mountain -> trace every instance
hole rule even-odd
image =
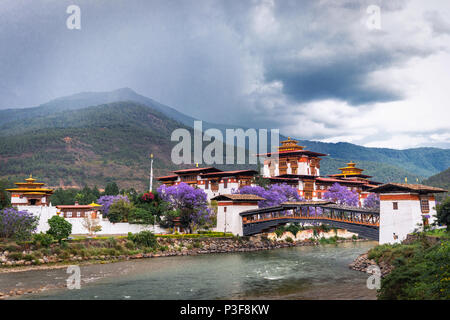
[[[450,191],[450,167],[445,170],[435,175],[434,175],[423,181],[423,184],[441,188],[446,189],[444,190]],[[436,197],[437,201],[442,201],[443,198],[449,195],[449,192],[441,194],[436,194]]]
[[[117,182],[121,188],[133,187],[143,191],[148,183],[150,165],[149,154],[154,153],[154,176],[165,175],[168,171],[187,167],[173,165],[171,158],[172,147],[177,143],[169,140],[174,129],[187,129],[193,137],[193,129],[186,126],[145,105],[128,101],[120,101],[81,109],[60,111],[44,116],[37,116],[27,119],[25,127],[18,120],[3,125],[0,130],[9,133],[0,137],[0,177],[13,181],[22,180],[24,176],[31,173],[50,186],[70,187],[95,186],[103,186],[108,182]],[[222,169],[232,169],[227,165],[218,165]],[[250,168],[256,169],[256,165]],[[243,168],[248,166],[237,166]]]
[[[77,110],[92,106],[112,103],[120,101],[132,101],[149,107],[161,113],[171,119],[179,122],[192,128],[195,118],[191,117],[180,112],[173,108],[146,97],[138,94],[129,88],[123,88],[108,92],[84,92],[64,97],[58,98],[38,106],[29,108],[13,109],[6,109],[0,110],[0,135],[16,134],[20,127],[23,132],[29,130],[28,126],[23,126],[24,122],[31,119],[65,111]],[[209,123],[204,121],[203,125],[205,129],[210,128],[215,128],[224,129],[229,126],[219,124]],[[17,127],[15,131],[8,130],[13,127]],[[18,123],[22,123],[21,127]]]
[[[22,179],[24,175],[32,173],[51,186],[81,186],[85,184],[102,186],[108,181],[117,181],[121,187],[144,187],[147,183],[150,164],[149,158],[150,152],[158,155],[154,162],[155,174],[161,174],[169,169],[176,169],[170,159],[173,144],[170,140],[171,132],[177,128],[189,128],[146,106],[130,102],[117,102],[78,110],[66,111],[27,120],[30,131],[0,137],[0,176],[13,180]]]
[[[445,169],[450,166],[450,149],[428,148],[419,148],[399,150],[384,148],[369,148],[348,143],[338,142],[340,143],[327,143],[304,140],[300,140],[300,144],[304,145],[310,150],[327,154],[332,158],[337,159],[343,159],[361,162],[366,161],[392,165],[400,169],[409,174],[413,173],[418,177],[427,177],[437,173]]]
[[[151,151],[159,156],[155,161],[156,174],[164,174],[175,167],[170,160],[171,147],[170,134],[177,128],[185,128],[191,130],[195,119],[159,102],[141,95],[128,88],[124,88],[108,92],[86,92],[56,99],[36,107],[29,108],[0,110],[0,176],[23,176],[31,171],[35,174],[42,174],[49,178],[52,185],[66,185],[101,184],[109,179],[128,185],[135,183],[145,186],[149,163],[148,155]],[[420,181],[445,169],[450,166],[450,149],[420,148],[401,150],[382,148],[368,148],[348,143],[327,143],[300,139],[300,144],[305,146],[309,150],[330,154],[322,160],[321,171],[322,175],[335,173],[350,160],[354,161],[377,181],[384,182],[390,181],[403,182],[405,177],[410,181]],[[232,125],[216,124],[203,121],[203,129],[216,128],[224,132],[226,128],[235,129]],[[257,166],[241,165],[233,168],[254,168]],[[78,159],[75,154],[79,149]],[[280,140],[287,139],[283,135]]]

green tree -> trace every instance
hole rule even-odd
[[[10,197],[8,193],[5,189],[9,188],[10,186],[9,182],[6,180],[0,180],[0,210],[6,207],[9,207],[10,205]]]
[[[130,212],[128,221],[131,223],[141,224],[148,225],[153,225],[157,222],[156,217],[152,212],[151,210],[146,209],[139,207],[134,207]]]
[[[110,183],[109,183],[106,185],[104,194],[107,195],[114,195],[114,196],[119,194],[119,189],[118,185],[114,182]]]
[[[50,229],[46,233],[52,236],[61,243],[62,239],[68,238],[72,231],[72,224],[62,217],[58,216],[54,216],[48,220],[48,225],[49,223]]]
[[[101,194],[97,186],[95,185],[92,190],[92,193],[95,198],[96,201],[101,195]]]
[[[134,207],[133,204],[123,200],[118,200],[111,205],[109,209],[108,216],[109,221],[113,223],[122,222],[127,222],[131,211],[132,211]]]
[[[59,188],[54,191],[54,192],[50,199],[50,200],[53,205],[73,205],[75,202],[77,194],[80,192],[78,189],[65,189]]]
[[[155,248],[158,244],[156,237],[152,232],[148,231],[141,231],[141,232],[134,234],[129,233],[128,235],[128,239],[132,241],[137,245],[143,247]]]
[[[447,226],[447,231],[450,231],[450,197],[446,197],[442,203],[436,206],[437,216],[438,222]]]

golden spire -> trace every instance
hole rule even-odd
[[[31,173],[28,179],[25,179],[25,181],[29,182],[27,183],[31,183],[37,180],[33,178]]]

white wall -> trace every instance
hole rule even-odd
[[[419,200],[380,200],[380,235],[379,242],[380,244],[389,243],[399,243],[404,240],[409,233],[411,233],[418,228],[417,224],[423,224],[421,208]],[[428,214],[430,216],[429,223],[433,223],[436,218],[432,217],[436,214],[434,201],[429,201],[430,211]],[[393,202],[398,202],[398,210],[393,210]],[[394,240],[394,232],[399,237]],[[383,194],[383,196],[390,195],[388,194]]]
[[[145,226],[137,224],[121,223],[112,223],[108,220],[99,218],[97,220],[102,228],[102,230],[96,233],[97,235],[114,234],[128,234],[128,232],[135,233],[146,230],[159,234],[168,232],[164,229],[162,229],[159,225],[151,226]],[[72,234],[87,234],[89,233],[83,225],[83,218],[66,218],[66,220],[72,224]]]
[[[102,228],[102,231],[95,233],[99,235],[110,234],[126,234],[129,232],[136,233],[144,230],[148,230],[159,234],[168,232],[158,225],[152,226],[145,226],[136,224],[122,223],[112,223],[106,219],[98,218],[97,220]],[[52,206],[19,206],[18,210],[26,210],[34,215],[39,217],[39,223],[36,232],[45,232],[50,228],[47,222],[52,216],[57,215],[57,208]],[[84,218],[66,218],[66,220],[72,224],[72,234],[89,234],[88,230],[82,225]]]
[[[230,232],[236,235],[242,236],[243,232],[242,217],[238,214],[247,210],[257,209],[259,207],[256,205],[252,206],[248,205],[233,205],[230,201],[229,205],[218,205],[217,222],[217,226],[215,230],[219,232]],[[227,212],[224,211],[225,206],[227,208]]]

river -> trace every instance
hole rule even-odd
[[[367,274],[349,269],[348,265],[360,254],[375,246],[375,242],[351,242],[336,245],[308,246],[254,252],[167,257],[125,261],[116,263],[87,265],[81,267],[82,284],[80,289],[69,290],[65,288],[48,289],[42,292],[20,296],[19,299],[193,299],[376,299],[376,292],[366,288]],[[64,268],[54,270],[39,270],[0,274],[0,291],[15,288],[62,286],[69,275]]]

